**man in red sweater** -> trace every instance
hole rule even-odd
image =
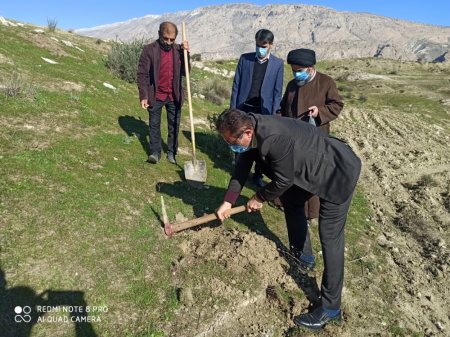
[[[167,147],[167,158],[169,162],[176,164],[175,158],[178,147],[178,137],[180,121],[181,109],[183,102],[182,76],[184,76],[184,62],[183,49],[189,50],[188,41],[183,41],[181,45],[174,44],[178,33],[176,25],[171,22],[164,22],[160,24],[158,33],[160,37],[154,42],[144,46],[140,59],[137,74],[137,78],[141,107],[148,110],[149,116],[150,141],[148,162],[155,164],[160,160],[161,154],[161,132],[160,128],[162,107],[166,107],[168,128]]]

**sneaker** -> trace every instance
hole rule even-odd
[[[160,159],[160,156],[156,153],[154,153],[148,156],[148,162],[154,164],[158,163]]]
[[[310,313],[302,314],[298,316],[294,317],[293,322],[298,326],[305,327],[314,330],[320,330],[326,325],[330,323],[337,323],[341,321],[341,309],[333,310],[328,310],[322,307],[319,307]]]
[[[175,164],[176,164],[175,155],[172,153],[170,151],[167,155],[167,159],[170,163]]]
[[[298,259],[298,263],[300,268],[309,272],[309,271],[313,271],[315,267],[315,258],[313,255],[309,255],[305,254],[302,253]]]

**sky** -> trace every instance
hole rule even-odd
[[[101,25],[123,21],[151,14],[161,14],[185,10],[192,10],[196,8],[211,5],[246,2],[259,5],[276,4],[305,4],[329,7],[339,11],[363,12],[421,23],[445,26],[450,26],[450,0],[430,0],[426,1],[410,0],[371,0],[367,1],[355,0],[294,1],[284,0],[233,1],[173,0],[167,1],[161,0],[155,1],[133,0],[120,1],[114,0],[57,0],[43,1],[29,0],[25,1],[17,0],[0,0],[0,16],[11,19],[42,26],[47,26],[47,20],[57,20],[57,28],[70,29],[88,28]]]

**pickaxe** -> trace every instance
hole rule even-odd
[[[218,219],[216,213],[209,214],[190,220],[175,224],[170,224],[167,215],[163,198],[163,196],[161,196],[162,213],[163,217],[164,229],[164,233],[169,237],[176,233],[186,229],[194,227]],[[246,206],[242,205],[231,209],[230,208],[229,215],[233,215],[242,212],[246,210]]]

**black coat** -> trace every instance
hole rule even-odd
[[[360,160],[346,143],[336,138],[330,136],[311,125],[302,121],[284,117],[257,115],[251,114],[255,120],[254,137],[256,137],[256,148],[241,154],[229,184],[225,200],[234,204],[248,176],[254,161],[259,157],[263,164],[264,172],[272,181],[256,193],[263,200],[273,200],[281,195],[293,185],[297,186],[330,202],[340,204],[346,201],[354,191],[360,173],[361,165]]]

